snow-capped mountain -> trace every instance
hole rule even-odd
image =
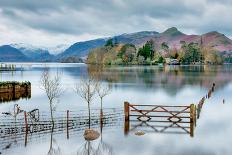
[[[11,44],[10,46],[15,48],[22,52],[25,55],[33,61],[40,61],[38,62],[50,61],[52,60],[54,56],[50,54],[50,52],[45,48],[38,47],[31,45],[21,43],[19,44]]]
[[[70,45],[63,44],[55,46],[51,46],[47,47],[43,46],[36,46],[28,44],[22,43],[16,43],[18,44],[13,44],[9,45],[24,52],[28,51],[33,52],[44,52],[46,51],[50,53],[48,54],[51,54],[56,55],[65,51],[69,46]]]
[[[50,52],[50,54],[56,55],[61,53],[65,51],[70,45],[65,44],[62,44],[58,45],[54,47],[43,47],[46,49]]]

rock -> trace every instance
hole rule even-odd
[[[100,135],[99,132],[92,129],[86,129],[84,133],[84,136],[85,140],[89,141],[96,140],[98,138],[99,138]]]
[[[136,130],[135,135],[140,136],[146,135],[145,134],[145,132],[141,131],[137,131]]]

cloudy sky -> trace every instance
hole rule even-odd
[[[93,39],[101,37],[106,37],[126,33],[148,30],[161,32],[170,27],[176,27],[185,33],[190,34],[194,33],[199,34],[215,30],[225,34],[230,37],[232,36],[232,22],[231,18],[232,12],[232,0],[0,0],[0,44],[21,43],[26,43],[36,45],[52,46],[60,44],[71,44],[78,41]]]

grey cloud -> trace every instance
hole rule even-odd
[[[205,17],[211,5],[216,9],[223,6],[227,8],[232,9],[231,5],[226,5],[231,1],[227,0],[222,0],[225,2],[220,4],[219,1],[213,0],[197,0],[193,1],[185,0],[136,0],[74,0],[48,0],[44,1],[34,0],[0,0],[0,18],[4,18],[7,22],[7,24],[15,25],[19,25],[47,33],[51,33],[51,35],[57,34],[78,35],[87,34],[105,36],[109,36],[124,33],[146,30],[163,30],[169,27],[174,26],[184,30],[190,30],[199,33],[215,30],[221,31],[231,36],[232,32],[229,25],[231,25],[232,23],[228,18],[228,16],[224,17],[222,15],[226,12],[221,11],[220,16],[215,16],[214,11],[210,17],[210,14]],[[6,23],[0,21],[0,26]],[[18,30],[16,26],[14,30]]]
[[[141,1],[134,1],[130,0],[126,1],[121,1],[121,5],[118,1],[113,2],[110,0],[86,1],[79,1],[75,0],[63,1],[59,0],[57,1],[51,0],[45,3],[45,1],[29,1],[23,0],[19,2],[10,0],[4,0],[0,2],[3,9],[3,15],[9,16],[7,17],[12,19],[11,20],[19,22],[33,28],[39,29],[52,32],[65,33],[71,33],[78,34],[87,32],[96,33],[112,33],[113,28],[128,27],[132,30],[136,29],[137,30],[139,26],[150,23],[144,23],[143,16],[148,16],[155,19],[170,18],[184,14],[200,14],[203,12],[199,9],[195,9],[179,0],[175,1],[169,1],[165,0],[161,1],[154,1],[148,0],[147,2]],[[142,21],[137,26],[135,25],[128,26],[128,24],[131,24],[131,20]],[[74,16],[69,12],[82,12],[82,14],[87,14],[84,16]],[[57,18],[51,15],[54,14],[58,14],[60,18]],[[30,14],[31,18],[26,17],[23,15],[27,15]],[[108,32],[104,32],[104,30],[108,30]],[[147,27],[142,27],[143,30]],[[21,11],[21,14],[17,13]],[[99,25],[103,25],[100,28]],[[147,25],[148,27],[152,25]]]

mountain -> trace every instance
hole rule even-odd
[[[185,35],[185,34],[179,31],[176,27],[173,27],[168,29],[162,33],[161,32],[161,36],[172,37],[176,37],[180,36]]]
[[[47,49],[45,50],[49,51],[49,53],[53,55],[57,55],[65,51],[70,45],[65,44],[62,44],[58,45],[54,47],[43,47],[43,49]]]
[[[201,35],[194,35],[196,34],[191,35],[185,34],[180,31],[175,27],[172,27],[160,33],[155,31],[144,31],[126,34],[122,34],[117,36],[112,37],[113,41],[124,44],[127,43],[133,44],[137,47],[143,46],[148,40],[153,39],[154,41],[156,50],[160,50],[160,45],[164,42],[166,42],[170,48],[174,48],[178,49],[182,46],[180,42],[184,41],[187,43],[193,42],[198,43],[204,46],[209,46],[214,48],[223,54],[232,53],[232,40],[224,35],[216,31],[209,32]],[[99,47],[104,45],[109,38],[98,38],[100,39],[91,40],[87,41],[77,42],[70,46],[64,45],[59,45],[55,47],[39,47],[23,44],[12,44],[11,46],[17,49],[22,52],[25,56],[29,58],[33,61],[59,61],[59,62],[71,57],[81,58],[86,58],[91,49]]]
[[[43,62],[52,61],[54,57],[54,56],[49,53],[49,51],[43,48],[38,47],[34,46],[21,43],[19,44],[13,44],[9,45],[21,51],[22,53],[33,61],[38,62]]]
[[[61,60],[68,57],[72,56],[79,57],[84,57],[88,55],[90,49],[91,49],[102,46],[106,43],[106,39],[95,39],[97,40],[93,40],[82,42],[78,42],[72,45],[68,48],[62,53],[58,54],[56,57],[57,60]]]
[[[126,43],[134,44],[136,47],[140,47],[144,45],[148,40],[153,39],[155,43],[155,46],[156,50],[160,50],[160,45],[164,42],[166,42],[170,48],[174,48],[179,49],[181,46],[181,42],[184,41],[187,43],[193,42],[201,44],[204,46],[209,46],[213,47],[217,50],[222,53],[227,52],[232,52],[232,40],[225,36],[225,35],[215,31],[200,35],[189,35],[185,34],[177,29],[176,27],[173,27],[168,29],[161,33],[154,31],[144,31],[133,33],[128,34],[124,34],[112,37],[113,41],[116,42],[125,44]],[[63,58],[65,57],[75,55],[73,56],[83,57],[87,55],[91,49],[104,45],[107,39],[107,38],[103,39],[99,39],[83,42],[76,43],[71,46],[67,50],[60,54]]]
[[[138,32],[129,34],[124,34],[117,36],[113,37],[113,39],[118,41],[119,43],[123,43],[138,44],[142,41],[144,41],[148,38],[158,36],[159,34],[158,32],[154,31],[140,31],[142,32]]]
[[[11,45],[2,45],[4,46],[0,46],[0,61],[3,62],[21,62],[30,61],[32,60],[25,55],[19,50],[15,48],[10,46]]]

